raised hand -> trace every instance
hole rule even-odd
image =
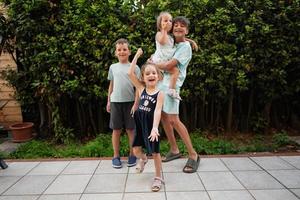
[[[143,50],[140,48],[139,47],[135,55],[135,56],[139,57],[143,54]]]
[[[158,128],[154,128],[153,126],[150,136],[148,138],[151,142],[158,141],[158,139],[160,135],[158,131]]]
[[[161,26],[162,30],[167,30],[168,26],[168,23],[164,22],[162,22]]]

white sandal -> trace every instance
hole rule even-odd
[[[148,161],[147,155],[145,160],[141,158],[138,160],[136,167],[136,172],[138,173],[142,173],[144,171],[145,165]]]
[[[161,188],[162,184],[165,184],[164,180],[159,177],[155,177],[152,185],[152,188],[151,188],[153,192],[158,192]]]

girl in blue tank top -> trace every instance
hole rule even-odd
[[[141,73],[141,77],[140,81],[135,73],[135,70],[138,58],[142,55],[143,51],[139,48],[132,61],[128,74],[131,81],[135,87],[139,95],[139,105],[138,109],[134,112],[134,117],[136,125],[136,133],[133,144],[133,151],[135,155],[138,159],[137,167],[136,168],[138,173],[143,172],[145,165],[148,161],[147,154],[152,154],[154,160],[155,170],[155,177],[152,186],[152,191],[156,192],[160,190],[161,187],[164,182],[161,176],[161,158],[159,146],[159,134],[158,130],[164,98],[163,92],[159,91],[157,87],[157,83],[162,78],[158,68],[153,64],[146,63],[146,64],[142,66]],[[147,151],[145,154],[143,150]]]

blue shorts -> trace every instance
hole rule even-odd
[[[162,111],[166,113],[167,114],[179,114],[179,107],[180,101],[171,97],[167,94],[167,92],[169,89],[169,87],[162,84],[159,84],[158,87],[161,91],[163,91],[165,95],[164,96],[164,102]],[[178,89],[177,87],[176,90],[179,94],[180,90],[179,87]]]

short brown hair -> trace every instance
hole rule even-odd
[[[173,25],[178,22],[179,22],[185,25],[188,30],[190,23],[190,22],[186,17],[182,16],[178,16],[174,18],[173,21]]]
[[[129,49],[129,44],[128,40],[124,38],[122,38],[118,39],[115,43],[115,45],[120,44],[127,44],[127,45]]]

